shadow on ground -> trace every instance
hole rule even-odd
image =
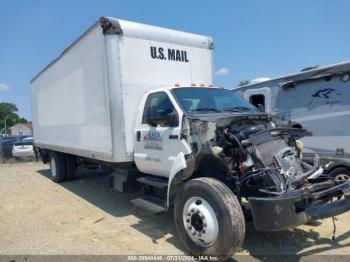
[[[62,183],[60,185],[70,191],[113,216],[120,217],[131,215],[136,216],[140,221],[136,224],[132,225],[132,227],[150,238],[156,243],[160,239],[169,234],[172,236],[166,240],[177,248],[185,253],[186,252],[177,235],[173,220],[173,213],[172,211],[156,216],[147,213],[133,206],[129,201],[137,197],[137,194],[124,194],[109,188],[108,181],[108,175],[98,171],[90,170],[85,170],[77,175],[78,179]],[[256,259],[264,261],[279,261],[282,259],[285,261],[295,261],[300,258],[294,255],[303,256],[316,255],[329,250],[350,246],[350,244],[342,245],[339,242],[350,238],[350,233],[349,231],[341,235],[337,235],[334,242],[329,238],[321,237],[316,230],[322,223],[315,221],[310,225],[316,229],[312,229],[306,230],[298,228],[277,232],[266,232],[256,231],[252,222],[246,223],[246,234],[243,249]],[[49,169],[37,170],[42,175],[50,179]],[[243,256],[238,255],[229,260],[242,260]]]
[[[78,172],[76,180],[64,182],[59,184],[61,186],[106,212],[116,217],[123,217],[133,215],[139,219],[138,223],[131,225],[134,229],[151,238],[154,243],[169,234],[172,236],[166,240],[184,253],[185,253],[185,250],[177,236],[175,227],[173,221],[173,213],[172,211],[155,216],[139,209],[129,202],[131,200],[137,198],[139,194],[127,194],[121,193],[113,189],[109,188],[108,175],[100,171],[92,170],[81,170],[84,172]],[[51,181],[49,169],[48,168],[36,171]]]

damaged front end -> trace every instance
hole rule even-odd
[[[268,231],[277,231],[304,224],[309,221],[321,219],[338,215],[350,210],[350,187],[349,182],[338,184],[332,181],[327,181],[313,184],[311,183],[299,189],[291,190],[277,196],[271,197],[254,197],[248,198],[249,203],[252,213],[255,226],[257,230]],[[332,201],[334,197],[336,200]]]
[[[313,166],[302,160],[301,150],[298,144],[298,139],[311,134],[305,130],[281,125],[269,115],[257,112],[253,113],[242,113],[224,116],[207,115],[197,116],[188,116],[187,120],[188,132],[183,135],[191,144],[196,165],[195,173],[198,175],[215,176],[229,186],[239,199],[244,198],[248,200],[250,211],[253,217],[255,227],[259,230],[270,231],[281,230],[300,225],[312,220],[335,216],[350,210],[350,182],[341,183],[331,180],[319,182],[318,178],[323,174],[323,168],[319,165],[316,157]]]

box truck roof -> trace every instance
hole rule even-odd
[[[157,41],[170,43],[174,43],[201,48],[205,48],[214,49],[213,40],[211,37],[184,32],[166,28],[129,21],[124,20],[110,17],[102,17],[80,36],[70,45],[55,59],[50,63],[34,77],[31,81],[32,82],[43,72],[58,60],[75,45],[86,36],[86,35],[97,27],[101,27],[101,32],[104,34],[117,34],[137,38],[153,40]]]

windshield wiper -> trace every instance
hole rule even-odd
[[[198,108],[196,109],[189,110],[192,112],[197,112],[195,111],[201,112],[203,111],[206,112],[204,111],[209,112],[220,112],[222,111],[215,108]]]
[[[239,106],[236,107],[226,108],[223,110],[236,112],[249,111],[256,111],[251,108]]]

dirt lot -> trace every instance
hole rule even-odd
[[[172,218],[172,212],[154,217],[136,208],[128,201],[136,196],[123,194],[107,188],[107,176],[97,172],[87,172],[77,180],[60,184],[53,183],[48,177],[48,166],[34,162],[14,164],[0,164],[0,254],[14,255],[19,254],[27,255],[34,254],[69,254],[73,255],[84,254],[133,254],[146,255],[155,254],[168,255],[186,254],[176,234]],[[350,234],[349,225],[350,213],[337,217],[337,226],[336,241],[331,240],[333,227],[331,218],[286,231],[271,233],[257,232],[251,223],[247,223],[245,243],[242,250],[236,258],[243,257],[261,260],[266,260],[266,256],[275,255],[292,255],[296,254],[304,256],[325,254],[338,255],[350,255]]]

